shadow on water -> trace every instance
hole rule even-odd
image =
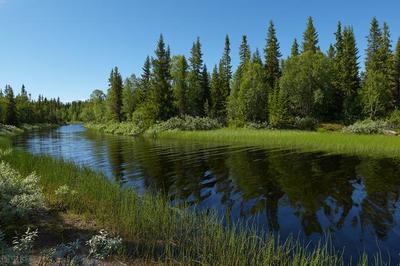
[[[82,164],[103,172],[113,181],[125,186],[133,187],[140,193],[147,191],[162,193],[168,197],[173,204],[186,203],[201,210],[212,209],[224,216],[229,216],[231,220],[251,223],[270,231],[279,233],[283,239],[291,235],[299,236],[306,241],[317,241],[325,234],[329,234],[334,245],[339,249],[344,249],[345,256],[355,256],[364,250],[370,254],[381,250],[384,256],[388,251],[392,262],[399,263],[400,211],[399,201],[400,183],[400,162],[395,160],[363,158],[340,155],[325,155],[321,153],[302,153],[280,150],[271,150],[254,147],[231,146],[185,141],[122,137],[106,135],[91,131],[87,131],[80,125],[68,125],[56,130],[37,132],[17,137],[15,141],[16,146],[34,153],[47,154]]]

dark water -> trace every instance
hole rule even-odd
[[[253,223],[267,230],[280,233],[281,238],[293,235],[307,241],[316,241],[328,233],[336,247],[344,250],[346,256],[355,256],[364,250],[370,254],[381,250],[383,256],[389,255],[392,262],[400,262],[400,202],[400,162],[392,159],[371,159],[319,153],[302,153],[251,147],[244,147],[182,141],[142,139],[104,135],[91,131],[86,131],[81,125],[68,125],[52,131],[35,132],[16,138],[15,143],[18,147],[37,154],[49,154],[56,157],[61,157],[103,172],[114,182],[118,182],[123,186],[133,186],[141,193],[146,190],[156,191],[169,196],[172,202],[186,202],[202,209],[211,208],[224,215],[229,215],[233,220]]]

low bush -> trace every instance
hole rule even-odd
[[[29,227],[25,234],[18,238],[17,237],[12,241],[12,245],[10,247],[6,242],[4,233],[0,232],[0,265],[8,266],[17,265],[30,265],[30,256],[32,252],[33,244],[38,235],[37,230],[33,231]]]
[[[200,117],[184,116],[182,117],[174,117],[166,121],[158,123],[154,127],[150,129],[150,132],[166,131],[171,130],[191,131],[200,130],[209,130],[221,128],[222,124],[217,120],[206,117]]]
[[[358,121],[352,125],[343,128],[343,132],[357,134],[382,134],[386,130],[389,128],[387,122],[380,120],[376,120],[366,119],[368,120]]]
[[[119,237],[112,237],[107,231],[103,230],[101,230],[98,235],[93,236],[87,243],[89,247],[89,256],[90,256],[96,259],[103,260],[110,258],[112,255],[119,254],[122,252],[122,239]]]
[[[269,124],[266,122],[262,122],[254,123],[256,122],[251,122],[246,124],[245,123],[244,128],[251,129],[267,129],[269,128]]]
[[[398,110],[393,111],[389,117],[388,116],[387,123],[388,127],[392,129],[400,129],[400,110],[396,109]]]
[[[294,119],[294,123],[293,125],[295,129],[306,130],[314,130],[316,127],[319,121],[314,118],[308,117],[300,118],[302,117],[297,117]]]
[[[23,219],[28,217],[35,212],[44,208],[44,199],[40,188],[38,184],[38,179],[36,175],[32,174],[24,178],[18,172],[11,168],[8,164],[1,162],[0,165],[0,218],[1,216],[0,224],[13,224],[19,219]]]

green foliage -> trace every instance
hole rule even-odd
[[[87,241],[87,245],[89,246],[89,256],[101,260],[107,259],[116,254],[121,254],[123,246],[122,243],[122,238],[118,237],[112,237],[106,230],[101,230],[98,235],[93,236],[90,240]]]
[[[172,87],[174,98],[174,106],[177,111],[178,109],[178,114],[182,116],[183,115],[187,114],[189,110],[188,105],[188,64],[184,56],[176,56],[172,58],[171,74],[173,81]]]
[[[287,107],[291,116],[324,118],[329,118],[331,108],[335,104],[331,102],[332,71],[332,67],[329,60],[320,52],[306,52],[298,56],[289,58],[285,63],[285,65],[280,82],[280,89],[282,90],[282,94],[286,96]]]
[[[5,95],[4,100],[5,98],[4,117],[4,123],[10,125],[15,125],[17,124],[17,120],[16,105],[13,90],[11,87],[12,86],[7,85],[5,89]]]
[[[37,175],[31,174],[25,177],[13,169],[7,164],[3,162],[0,162],[0,214],[1,218],[0,225],[16,224],[19,220],[28,218],[36,212],[44,208],[43,196],[39,187]],[[2,157],[7,156],[7,154],[3,154]]]
[[[313,20],[312,17],[309,17],[308,19],[306,31],[303,34],[303,43],[302,48],[303,53],[310,52],[314,53],[318,51],[319,50],[318,41],[318,34],[313,24]]]
[[[398,109],[397,109],[391,113],[387,120],[388,126],[392,129],[400,129],[400,110]]]
[[[111,72],[109,80],[109,87],[107,96],[108,110],[108,114],[109,118],[113,121],[120,122],[123,120],[122,107],[122,95],[123,85],[122,78],[119,72],[117,67],[115,67]]]
[[[394,100],[394,104],[396,108],[400,108],[400,37],[397,42],[393,60],[393,68],[394,66],[393,73],[393,90]]]
[[[156,56],[153,60],[152,64],[153,66],[153,72],[152,74],[149,101],[157,107],[156,112],[156,118],[160,120],[165,120],[172,116],[173,112],[173,100],[171,88],[171,79],[170,70],[171,64],[170,51],[169,47],[167,48],[164,41],[163,36],[161,35],[155,52]]]
[[[366,119],[367,120],[359,121],[351,125],[344,128],[343,127],[343,132],[349,133],[360,134],[382,134],[388,127],[387,123],[384,121],[380,120],[376,120]]]
[[[295,129],[306,130],[314,130],[318,124],[318,120],[314,119],[316,118],[308,117],[300,118],[302,117],[297,117],[294,119],[294,123],[293,125]]]
[[[13,243],[12,241],[12,246],[7,245],[4,234],[0,230],[0,265],[7,266],[19,265],[20,266],[26,266],[31,265],[31,255],[34,242],[38,235],[37,229],[33,231],[28,228],[24,235],[19,238],[14,238]]]
[[[369,118],[373,118],[380,117],[385,115],[388,109],[388,105],[390,104],[390,96],[391,94],[389,84],[390,82],[385,74],[381,72],[377,71],[369,71],[364,85],[361,90],[360,94],[364,112]]]
[[[262,65],[258,62],[252,62],[247,64],[242,78],[237,96],[236,102],[234,103],[235,107],[231,107],[237,109],[237,115],[229,119],[234,121],[238,121],[243,123],[248,122],[263,122],[267,121],[268,93],[268,87],[265,83],[265,70]]]
[[[139,81],[134,74],[131,77],[126,79],[123,86],[122,95],[122,104],[121,111],[123,115],[123,119],[125,120],[129,120],[131,118],[132,114],[137,106],[141,104],[145,99],[144,97],[144,93],[142,91],[139,86]]]
[[[299,46],[296,38],[295,38],[292,45],[291,50],[291,57],[294,57],[299,55],[300,54],[299,51]]]
[[[266,46],[264,50],[265,56],[265,63],[266,73],[265,75],[266,83],[270,88],[274,88],[280,77],[281,73],[279,59],[281,56],[279,49],[279,43],[277,39],[274,25],[272,21],[270,21],[268,29],[267,42]]]
[[[217,129],[222,127],[221,123],[218,120],[205,117],[200,117],[184,116],[182,117],[175,117],[163,122],[158,123],[154,127],[150,129],[150,132],[156,133],[161,131],[174,130],[188,131],[197,130],[208,130]]]

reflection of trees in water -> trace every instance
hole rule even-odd
[[[362,201],[362,207],[360,215],[361,225],[364,230],[370,225],[379,239],[386,239],[390,230],[395,224],[395,216],[396,204],[399,200],[400,181],[398,177],[400,172],[400,163],[393,160],[386,159],[380,160],[364,159],[358,167],[359,174],[363,176],[365,187],[367,194],[366,198]]]
[[[110,164],[114,175],[119,178],[132,172],[140,170],[146,188],[164,192],[172,198],[194,204],[200,204],[210,199],[220,201],[212,203],[223,207],[229,215],[236,202],[241,216],[246,218],[265,213],[269,230],[279,230],[278,210],[284,196],[298,218],[305,234],[321,233],[326,229],[336,231],[342,229],[346,222],[355,227],[359,225],[364,231],[370,227],[378,238],[385,239],[396,222],[394,217],[396,205],[399,199],[400,182],[399,177],[400,163],[391,160],[362,159],[337,155],[325,156],[308,153],[291,153],[251,149],[238,151],[232,148],[210,147],[199,149],[200,146],[184,142],[168,142],[145,139],[137,140],[124,139],[120,141],[106,137],[106,139],[95,139],[99,144],[98,150],[106,142]],[[364,185],[367,193],[365,198],[354,199],[355,184]],[[322,214],[328,225],[322,226],[319,218]]]
[[[234,181],[238,191],[241,193],[242,200],[247,202],[251,201],[255,203],[253,205],[250,209],[250,216],[254,216],[265,211],[267,218],[269,230],[279,231],[278,213],[279,205],[279,200],[284,194],[281,190],[274,175],[271,172],[270,164],[268,162],[271,155],[264,150],[250,150],[246,151],[234,153],[229,156],[228,163],[229,164],[231,177]],[[241,213],[244,217],[249,215],[242,208]]]

